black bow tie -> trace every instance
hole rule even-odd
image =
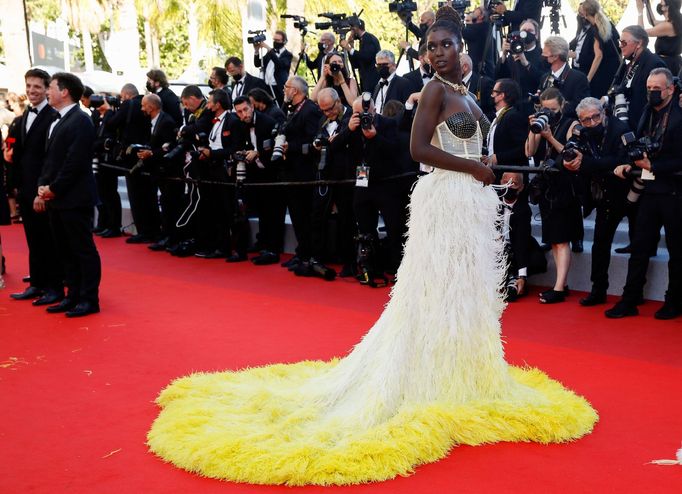
[[[422,78],[425,79],[431,79],[431,75],[430,75],[426,73],[422,73]]]
[[[379,82],[379,86],[382,87],[386,86],[390,83],[386,80],[383,80]]]
[[[38,110],[37,108],[33,107],[29,109],[29,112],[33,113],[37,115],[39,111]]]
[[[56,121],[61,119],[62,117],[61,113],[57,112],[53,118],[53,121]]]

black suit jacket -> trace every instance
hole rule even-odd
[[[55,196],[49,202],[49,206],[56,209],[90,208],[96,205],[97,201],[95,179],[92,171],[93,145],[95,134],[95,129],[89,116],[76,106],[58,121],[46,143],[45,159],[41,174],[38,181],[38,185],[48,185]]]
[[[321,77],[322,69],[322,63],[328,53],[323,53],[318,51],[317,56],[313,59],[307,56],[306,63],[307,67],[312,71],[315,71],[317,80]]]
[[[491,33],[491,24],[487,21],[474,24],[466,24],[462,31],[462,35],[467,44],[468,52],[472,60],[473,68],[476,72],[480,72],[491,78],[495,77],[496,49],[496,45]],[[481,62],[483,62],[483,70],[481,71]],[[483,59],[485,53],[485,61]],[[486,41],[487,43],[487,51],[486,48]]]
[[[324,177],[328,179],[345,179],[354,178],[354,174],[355,170],[351,154],[349,150],[349,144],[347,140],[338,139],[335,137],[330,143],[328,147],[327,164],[324,171]],[[336,130],[337,137],[347,128],[350,119],[352,115],[352,109],[345,107],[345,111],[344,115],[338,119],[338,126]],[[318,134],[329,137],[326,127],[328,120],[325,115],[319,120]]]
[[[509,234],[509,239],[511,251],[510,261],[515,269],[529,268],[531,253],[534,244],[536,243],[532,237],[532,229],[531,224],[532,212],[528,202],[528,195],[524,189],[519,195],[512,207],[512,213],[510,217]]]
[[[374,123],[377,133],[373,139],[367,139],[359,128],[351,132],[347,125],[336,139],[339,143],[348,142],[352,157],[355,165],[366,164],[370,167],[369,183],[370,187],[378,181],[390,176],[403,172],[396,157],[400,150],[398,143],[399,136],[397,119],[388,118],[375,114]]]
[[[118,140],[124,145],[135,144],[147,144],[149,140],[151,127],[150,122],[150,118],[142,112],[141,107],[142,96],[137,96],[123,102],[120,107],[104,124],[106,127],[105,132],[118,136]]]
[[[272,152],[272,132],[277,123],[274,119],[264,113],[254,111],[255,122],[252,127],[255,129],[256,141],[256,149],[259,155],[258,159],[266,168],[270,168],[270,159]],[[239,120],[233,125],[232,136],[232,140],[235,151],[253,150],[254,148],[251,138],[251,130],[252,125]],[[247,179],[249,173],[260,173],[256,163],[247,163]]]
[[[45,145],[48,131],[54,117],[58,113],[48,104],[35,118],[29,131],[26,133],[26,121],[29,114],[28,110],[21,116],[16,118],[9,129],[8,136],[15,139],[13,146],[13,165],[19,190],[19,198],[26,203],[32,202],[36,195],[38,183],[42,168],[45,155]]]
[[[255,66],[260,68],[264,74],[268,64],[271,60],[275,66],[274,76],[278,87],[283,87],[289,76],[293,57],[292,53],[285,49],[278,55],[274,49],[270,49],[261,59],[257,50],[254,56],[254,62]]]
[[[414,70],[407,73],[402,77],[410,82],[412,86],[413,92],[419,92],[422,90],[426,80],[422,76],[421,70],[422,69],[418,68]]]
[[[384,88],[385,93],[384,98],[384,107],[386,102],[393,100],[399,101],[404,104],[411,94],[415,92],[415,89],[410,81],[400,76],[395,75],[386,88]],[[374,89],[373,96],[375,101],[381,89],[378,82]]]
[[[505,25],[510,25],[510,31],[515,31],[519,30],[521,23],[526,19],[533,19],[540,24],[543,0],[519,0],[518,4],[514,10],[507,10],[504,15],[504,21]]]
[[[310,179],[314,178],[316,167],[315,163],[316,157],[312,143],[317,133],[318,126],[322,113],[314,102],[306,98],[301,104],[300,110],[288,114],[285,134],[288,147],[283,165],[285,170],[293,173],[293,178],[304,179]]]
[[[517,109],[512,107],[502,115],[502,118],[497,122],[493,141],[493,149],[499,165],[525,166],[529,163],[525,153],[525,144],[528,134],[528,119]]]
[[[365,32],[363,36],[360,38],[359,47],[349,58],[353,67],[359,72],[360,82],[362,91],[370,91],[375,87],[379,80],[379,76],[375,67],[376,59],[376,55],[381,49],[379,41],[372,33]]]
[[[176,144],[177,126],[175,121],[170,115],[163,111],[161,111],[155,126],[152,131],[149,144],[152,149],[152,157],[145,161],[145,164],[149,163],[156,170],[162,171],[174,175],[178,175],[181,169],[182,165],[180,156],[174,163],[170,163],[162,157]],[[167,143],[166,149],[163,148]]]
[[[495,115],[494,103],[491,96],[494,85],[494,81],[488,77],[479,75],[475,70],[472,74],[467,87],[470,92],[476,96],[479,106],[491,122]]]
[[[571,69],[566,65],[558,81],[554,80],[551,71],[543,75],[540,82],[540,89],[541,91],[553,85],[558,88],[565,99],[563,113],[568,116],[575,117],[576,115],[575,109],[578,104],[583,99],[590,96],[590,89],[589,82],[585,74],[577,70]]]
[[[246,71],[243,77],[243,87],[239,96],[246,96],[250,90],[257,88],[263,89],[266,93],[271,95],[269,87],[265,83],[263,79],[253,76]],[[236,84],[235,82],[229,89],[229,94],[232,96],[233,89]]]
[[[161,99],[163,112],[170,116],[174,120],[176,127],[180,127],[183,122],[183,118],[180,100],[176,94],[169,88],[162,88],[157,94]]]

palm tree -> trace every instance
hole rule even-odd
[[[20,91],[24,86],[23,75],[26,70],[31,65],[30,60],[27,34],[26,29],[26,20],[23,2],[12,0],[0,0],[0,9],[3,13],[3,18],[1,23],[5,57],[7,71],[11,79],[8,84],[9,88],[16,91]]]
[[[66,13],[66,20],[73,29],[81,34],[83,47],[85,65],[86,71],[90,71],[94,70],[94,64],[92,38],[92,34],[96,34],[100,32],[102,24],[110,10],[110,6],[106,0],[62,0],[62,11]]]

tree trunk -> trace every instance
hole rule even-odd
[[[147,64],[148,69],[155,67],[154,60],[154,48],[152,42],[152,30],[151,25],[148,18],[145,16],[144,23],[144,30],[145,44]]]
[[[82,38],[84,58],[85,70],[89,72],[94,70],[94,61],[93,52],[92,37],[90,32],[86,28],[82,33]]]
[[[2,31],[4,46],[6,64],[8,76],[8,89],[19,92],[23,92],[25,85],[23,75],[31,65],[27,34],[26,29],[24,6],[22,1],[12,0],[0,0],[0,10],[3,14]]]
[[[152,40],[153,54],[153,67],[157,68],[161,67],[160,53],[159,36],[157,30],[154,28],[152,28],[152,34],[151,36]]]

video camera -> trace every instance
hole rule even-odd
[[[362,130],[368,130],[372,128],[374,120],[374,116],[369,112],[372,100],[372,94],[369,92],[364,92],[362,95],[362,108],[363,112],[359,115],[360,119],[360,126]]]
[[[411,17],[412,13],[417,11],[418,7],[416,2],[409,0],[395,0],[393,1],[389,1],[388,8],[389,8],[389,12],[397,14],[401,19],[405,18],[408,19]]]
[[[338,14],[328,12],[319,14],[319,17],[330,19],[330,22],[316,22],[314,28],[324,30],[331,29],[338,35],[340,39],[345,39],[348,32],[350,32],[352,26],[357,26],[360,22],[361,11],[360,13],[356,14],[355,13],[349,16],[346,13]]]
[[[561,0],[544,0],[542,4],[546,7],[557,9],[561,9]]]
[[[176,146],[165,154],[163,158],[167,160],[174,160],[181,156],[185,153],[189,152],[192,159],[198,159],[200,152],[199,154],[198,147],[208,147],[208,134],[201,132],[193,135],[181,135]]]
[[[634,165],[634,162],[644,159],[644,154],[645,152],[650,159],[653,153],[658,152],[661,148],[660,142],[653,141],[649,136],[644,136],[637,139],[634,132],[628,132],[622,135],[621,139],[626,151],[629,162]]]
[[[293,19],[293,24],[294,28],[307,32],[307,27],[310,23],[302,16],[289,14],[285,14],[280,16],[281,19]]]
[[[452,8],[457,12],[463,17],[465,12],[471,5],[471,1],[469,0],[453,0],[451,3]]]
[[[260,43],[266,40],[265,30],[250,30],[249,29],[248,34],[252,34],[254,36],[247,37],[247,42],[250,44],[255,45]]]
[[[578,151],[583,154],[591,155],[591,150],[588,143],[586,141],[586,135],[584,132],[584,127],[581,125],[576,125],[573,130],[571,136],[567,141],[561,153],[564,161],[571,161],[575,159]]]
[[[94,94],[90,96],[90,103],[89,108],[94,110],[97,109],[103,105],[105,101],[111,106],[113,110],[116,110],[120,107],[121,103],[120,97],[116,96],[111,96]]]

